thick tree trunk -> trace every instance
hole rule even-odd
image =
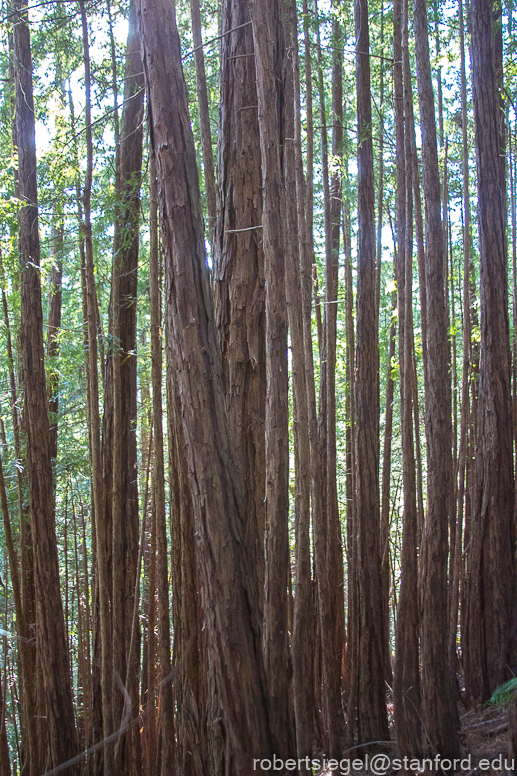
[[[217,342],[204,245],[199,186],[193,138],[188,113],[186,88],[181,68],[181,50],[175,15],[165,0],[143,0],[140,7],[145,69],[151,118],[150,125],[151,146],[156,154],[158,187],[165,263],[168,356],[180,403],[178,420],[184,432],[203,592],[204,611],[208,613],[206,625],[214,647],[216,681],[227,738],[228,767],[235,776],[247,776],[255,758],[266,757],[276,751],[277,732],[270,724],[268,696],[261,650],[261,629],[258,608],[254,599],[250,560],[243,544],[244,509],[243,484],[235,465],[229,437],[221,371],[221,357]]]
[[[515,566],[514,489],[508,297],[506,226],[506,197],[504,159],[500,154],[500,109],[497,88],[494,36],[492,31],[493,3],[489,0],[474,0],[471,6],[472,70],[478,185],[478,201],[480,252],[481,339],[478,420],[470,546],[467,565],[467,584],[468,628],[465,640],[465,675],[467,690],[475,703],[487,700],[496,686],[509,679],[515,649],[514,636]]]
[[[441,207],[433,90],[429,54],[426,0],[414,0],[414,23],[422,147],[426,242],[425,263],[427,315],[427,370],[425,388],[428,474],[427,491],[427,511],[422,542],[422,596],[423,602],[421,651],[422,673],[422,709],[427,739],[424,745],[427,753],[453,758],[459,756],[457,732],[459,724],[454,692],[449,673],[444,669],[447,659],[447,541],[449,514],[452,507],[452,435],[451,418],[450,361],[444,279],[445,262]]]
[[[218,150],[218,207],[213,271],[215,311],[223,360],[223,377],[230,429],[240,469],[247,484],[244,535],[253,563],[255,582],[255,597],[262,611],[264,590],[265,474],[265,434],[264,430],[266,383],[265,352],[265,287],[262,239],[262,192],[260,140],[259,134],[253,36],[248,6],[238,0],[225,0],[222,11],[222,34],[239,27],[222,39],[220,123]]]
[[[378,319],[375,306],[376,300],[374,189],[370,78],[368,6],[367,0],[356,0],[355,7],[358,149],[358,220],[359,224],[358,259],[356,382],[357,550],[357,586],[358,590],[356,616],[356,669],[358,673],[357,703],[350,708],[350,716],[356,717],[359,742],[386,740],[388,735],[385,688],[385,673],[387,658],[386,632],[383,619],[380,544],[379,463],[379,370]]]
[[[284,138],[282,133],[283,73],[285,8],[282,0],[253,0],[250,6],[254,37],[263,189],[262,231],[266,293],[266,410],[265,423],[266,445],[266,542],[263,635],[264,659],[270,697],[272,722],[276,730],[282,757],[291,751],[293,742],[289,704],[290,674],[287,599],[289,560],[288,514],[289,510],[288,489],[289,464],[287,325],[285,286],[284,232],[287,224],[283,194],[282,154]]]
[[[221,713],[220,703],[215,686],[215,700],[211,695],[207,702],[209,734],[205,742],[204,727],[203,680],[201,663],[203,616],[201,608],[199,574],[196,566],[194,514],[189,486],[184,437],[180,419],[181,409],[175,386],[175,379],[172,369],[169,337],[166,328],[167,375],[167,405],[169,448],[169,475],[171,499],[171,520],[173,611],[174,635],[173,649],[174,667],[174,701],[176,705],[176,773],[187,776],[203,776],[207,768],[216,776],[224,771],[224,755],[225,749],[224,726],[216,722]],[[209,695],[215,680],[213,668],[207,682]],[[214,643],[209,643],[209,649],[214,649],[215,661],[217,657]],[[210,611],[204,620],[208,624]]]
[[[20,335],[24,392],[24,419],[27,447],[27,468],[34,565],[38,659],[43,679],[51,764],[54,768],[77,754],[77,742],[71,686],[70,668],[63,608],[61,596],[55,520],[46,381],[44,363],[43,318],[39,266],[40,262],[35,139],[35,121],[33,97],[31,44],[25,3],[18,3],[14,37],[16,92],[16,131],[18,146],[18,196],[23,204],[18,213],[21,286],[21,326]]]

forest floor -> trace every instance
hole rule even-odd
[[[517,773],[517,760],[512,771],[508,751],[508,704],[494,705],[490,703],[484,708],[466,710],[461,703],[459,709],[461,726],[460,743],[462,758],[462,770],[456,771],[463,776],[512,776]],[[379,776],[379,772],[371,768],[354,770],[351,765],[358,753],[348,749],[344,754],[343,764],[350,757],[350,766],[339,769],[327,767],[317,771],[317,776],[333,776],[344,774],[348,776]],[[393,704],[388,702],[388,715],[390,726],[390,737],[394,743],[390,759],[397,758],[396,737],[393,716]],[[398,776],[405,773],[400,767],[388,767],[385,776]],[[405,772],[420,776],[420,771],[413,769]],[[428,772],[430,776],[442,774],[439,770]]]
[[[478,710],[472,709],[463,713],[460,719],[465,748],[471,756],[474,772],[478,773],[478,765],[481,759],[493,761],[502,756],[502,768],[498,773],[505,771],[504,765],[508,757],[508,715],[506,706],[495,706],[491,704]],[[488,774],[498,772],[494,769],[483,771]]]

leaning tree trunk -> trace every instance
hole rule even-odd
[[[514,487],[508,295],[506,228],[506,193],[503,158],[500,152],[500,113],[494,56],[493,7],[491,0],[473,0],[471,7],[472,42],[471,50],[478,184],[478,206],[480,249],[480,329],[481,333],[477,439],[471,526],[471,538],[467,561],[467,631],[465,639],[465,676],[467,691],[475,704],[488,700],[495,687],[509,678],[515,652],[514,622],[515,568]]]
[[[77,745],[67,638],[61,594],[57,545],[46,382],[44,362],[43,319],[39,264],[40,248],[38,225],[38,203],[31,46],[26,5],[21,1],[17,6],[14,40],[16,86],[16,130],[18,146],[18,195],[22,205],[18,213],[21,299],[21,324],[20,337],[24,394],[24,422],[26,435],[29,502],[34,560],[38,657],[43,683],[51,766],[56,767],[77,754]]]
[[[445,668],[447,664],[447,556],[448,517],[452,506],[452,427],[451,423],[450,358],[444,285],[445,256],[441,214],[440,189],[433,90],[430,64],[426,5],[424,0],[414,0],[414,25],[421,127],[426,240],[425,265],[427,316],[427,340],[424,347],[427,352],[427,372],[425,376],[426,430],[428,459],[427,511],[422,542],[422,638],[421,642],[422,684],[422,709],[427,740],[424,745],[426,752],[452,758],[459,756],[457,732],[459,721],[450,674]]]
[[[276,751],[277,732],[271,726],[265,674],[261,651],[261,631],[258,607],[254,598],[250,559],[243,544],[244,502],[243,482],[235,465],[228,429],[221,368],[205,252],[199,185],[193,137],[188,112],[186,87],[181,67],[181,46],[174,12],[164,0],[142,0],[140,14],[144,53],[144,67],[151,116],[150,127],[151,145],[155,152],[165,265],[168,354],[180,401],[180,422],[184,433],[202,582],[204,611],[209,613],[206,624],[214,644],[215,670],[227,739],[228,768],[237,776],[246,776],[253,758],[266,757]]]

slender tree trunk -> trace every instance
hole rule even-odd
[[[450,376],[450,360],[444,280],[445,263],[443,231],[440,209],[440,190],[433,91],[430,65],[426,5],[422,0],[414,0],[414,23],[422,149],[426,242],[425,265],[427,308],[427,342],[423,344],[427,352],[428,367],[425,386],[426,400],[426,426],[428,470],[427,495],[427,512],[422,541],[422,591],[423,605],[421,655],[422,667],[422,708],[427,739],[424,744],[426,753],[453,758],[459,755],[457,732],[460,723],[449,673],[443,670],[447,660],[447,544],[448,520],[452,505],[452,442]]]
[[[2,718],[0,724],[0,776],[11,776],[11,769],[9,757],[9,751],[6,727],[5,722],[5,714],[2,714]],[[5,681],[3,684],[0,676],[0,705],[4,707],[4,693]]]
[[[346,660],[348,701],[351,708],[355,708],[357,692],[357,674],[353,661],[357,659],[357,649],[355,645],[357,630],[355,613],[357,606],[357,565],[356,561],[357,547],[355,539],[356,521],[355,410],[355,343],[353,310],[354,306],[351,249],[350,210],[349,200],[346,195],[344,203],[343,237],[345,260],[345,321],[346,355],[345,369],[347,389],[346,394],[346,415],[347,419],[346,440],[346,487],[347,509],[346,515],[347,537],[347,656]],[[348,739],[353,740],[354,727],[349,716],[348,723]],[[348,179],[348,160],[345,168]],[[389,575],[389,557],[387,563]]]
[[[49,280],[49,299],[47,321],[47,355],[53,366],[48,370],[49,396],[50,448],[51,459],[55,461],[57,454],[58,433],[59,383],[59,374],[56,363],[59,355],[60,345],[59,339],[61,323],[62,291],[62,259],[64,240],[64,223],[62,203],[56,209],[54,217],[56,221],[53,226],[52,232],[53,254],[53,263]]]
[[[283,198],[282,147],[284,140],[282,133],[283,72],[285,8],[282,1],[254,0],[250,6],[254,37],[263,188],[262,232],[266,291],[266,403],[265,425],[266,443],[266,516],[264,618],[263,646],[265,667],[271,701],[272,722],[279,734],[280,756],[287,756],[293,745],[289,705],[290,668],[288,635],[287,598],[289,559],[288,514],[288,480],[289,470],[287,320],[285,291],[284,232],[287,222]]]
[[[467,583],[468,629],[465,641],[465,678],[468,691],[475,704],[487,700],[495,688],[508,678],[515,650],[513,629],[515,597],[515,565],[514,490],[507,266],[506,221],[506,191],[503,158],[500,154],[500,108],[497,87],[497,62],[494,56],[496,42],[492,31],[493,5],[491,0],[474,0],[471,5],[472,74],[478,182],[478,201],[480,250],[481,342],[477,440],[470,546],[467,565]]]
[[[39,269],[40,249],[38,226],[38,206],[31,46],[26,5],[22,1],[16,6],[17,16],[14,32],[16,91],[16,133],[18,145],[19,197],[23,204],[18,212],[21,285],[21,329],[20,333],[24,392],[24,417],[27,447],[27,465],[32,538],[34,557],[38,659],[43,679],[51,764],[54,768],[77,754],[77,745],[65,624],[61,597],[55,523],[54,501],[44,357],[42,303]]]
[[[412,263],[413,231],[412,156],[411,141],[404,122],[405,106],[403,76],[402,29],[407,23],[407,5],[401,0],[395,0],[393,24],[394,79],[397,155],[397,289],[398,303],[400,386],[402,445],[403,493],[404,509],[398,615],[396,625],[396,639],[394,685],[394,708],[398,743],[401,756],[415,757],[422,754],[420,700],[418,582],[417,556],[418,530],[416,494],[416,476],[413,431],[413,331],[412,308]]]
[[[113,732],[112,659],[112,644],[108,558],[108,528],[104,520],[104,485],[102,465],[99,406],[98,347],[98,313],[94,266],[91,217],[91,194],[93,167],[93,150],[91,120],[91,101],[90,97],[91,83],[88,26],[84,1],[80,0],[83,40],[83,54],[85,74],[86,107],[85,111],[86,129],[87,164],[83,195],[84,219],[82,226],[85,250],[84,261],[83,307],[87,320],[87,394],[93,500],[92,507],[92,524],[95,536],[96,566],[98,589],[101,662],[100,686],[102,697],[102,731],[105,739]],[[111,744],[105,746],[102,753],[104,776],[111,776],[113,772],[113,748]]]
[[[341,226],[342,196],[341,164],[343,157],[343,66],[342,29],[338,19],[339,3],[334,0],[334,13],[332,29],[333,51],[332,74],[332,154],[337,170],[333,172],[330,183],[330,212],[331,250],[326,259],[326,353],[326,434],[327,456],[326,460],[327,548],[327,564],[330,582],[330,605],[333,613],[332,646],[333,676],[336,682],[334,706],[337,713],[337,721],[332,720],[337,746],[336,754],[341,754],[340,740],[342,719],[341,698],[341,679],[345,638],[343,552],[337,490],[336,411],[336,355],[339,251]]]
[[[126,688],[131,699],[131,716],[136,717],[139,712],[138,691],[139,649],[134,649],[134,665],[128,666],[131,635],[131,617],[127,615],[133,611],[138,545],[138,478],[136,433],[137,405],[136,310],[139,239],[139,222],[143,127],[144,83],[137,25],[136,2],[130,4],[124,87],[124,102],[117,173],[118,191],[114,247],[112,306],[115,343],[113,349],[113,418],[112,445],[113,467],[112,510],[112,595],[114,687],[128,676],[130,684]],[[141,747],[139,730],[133,726],[117,746],[120,767],[126,776],[135,776],[140,770]],[[114,689],[114,723],[118,728],[125,703],[119,689]]]
[[[311,754],[314,730],[313,657],[313,642],[308,637],[313,626],[313,606],[310,549],[310,447],[308,399],[303,320],[304,313],[303,306],[302,278],[303,254],[307,249],[304,210],[303,172],[301,155],[299,107],[300,109],[296,5],[293,1],[290,8],[291,22],[291,42],[293,53],[292,73],[287,72],[286,99],[292,103],[285,109],[289,119],[285,134],[294,135],[294,142],[285,146],[285,191],[287,215],[286,287],[292,358],[294,448],[295,462],[295,531],[296,591],[294,599],[294,617],[292,637],[293,687],[297,753],[299,759]],[[294,190],[298,196],[291,197]]]
[[[160,281],[158,203],[155,157],[151,154],[150,165],[150,295],[151,317],[152,399],[155,456],[154,469],[154,496],[156,515],[157,539],[157,564],[158,624],[158,661],[160,681],[159,699],[160,705],[159,736],[159,745],[161,753],[161,776],[168,776],[173,773],[175,753],[174,726],[174,712],[171,677],[171,657],[167,537],[166,520],[164,447],[162,409],[162,371],[163,365],[162,342],[162,323]]]
[[[397,301],[396,294],[392,293],[392,313],[389,334],[389,344],[387,356],[385,407],[385,423],[384,432],[381,495],[380,518],[380,537],[381,571],[383,590],[383,618],[386,634],[386,638],[389,645],[390,629],[389,597],[390,587],[390,560],[389,545],[390,541],[391,475],[391,462],[393,431],[393,413],[395,382],[393,375],[393,361],[395,357],[396,337],[396,320],[394,314],[397,308]],[[387,683],[392,685],[391,657],[388,650],[388,661],[385,674]]]
[[[204,59],[202,44],[202,27],[199,0],[190,0],[193,39],[195,54],[196,77],[203,160],[203,167],[209,226],[209,240],[213,252],[216,226],[216,190],[209,108]]]
[[[319,323],[319,345],[320,367],[318,430],[318,449],[315,453],[320,461],[319,479],[314,483],[321,491],[316,500],[313,494],[313,519],[315,574],[317,583],[321,652],[321,683],[323,723],[327,733],[326,748],[330,756],[338,757],[341,750],[341,731],[342,713],[340,692],[341,682],[342,652],[344,639],[344,621],[340,618],[338,602],[339,591],[334,588],[333,572],[338,564],[339,544],[339,533],[337,505],[337,494],[335,490],[335,445],[335,430],[328,418],[328,401],[332,393],[331,402],[335,409],[335,351],[334,344],[335,318],[337,301],[324,305],[323,324]],[[328,157],[328,140],[322,50],[318,25],[317,29],[318,81],[321,153],[324,205],[326,288],[326,301],[337,299],[337,262],[339,250],[339,218],[341,204],[337,199],[340,187],[337,177],[334,181],[335,206],[332,212],[329,180]],[[334,65],[334,88],[333,107],[339,112],[339,91],[343,86],[338,53]],[[343,134],[342,127],[337,131],[338,146],[341,151]],[[328,364],[327,349],[330,343],[332,353],[330,357],[334,364]],[[314,13],[318,14],[318,0],[314,0]],[[332,221],[332,216],[338,221],[337,234]],[[332,503],[329,512],[327,500],[330,496]],[[328,378],[331,371],[331,384],[329,389]],[[333,240],[336,254],[333,259]],[[328,480],[329,474],[333,479],[333,483]],[[343,612],[343,599],[340,607]]]
[[[380,543],[379,453],[379,366],[378,317],[375,307],[376,293],[373,147],[372,143],[368,7],[367,0],[356,0],[355,7],[358,150],[358,220],[359,224],[358,263],[356,379],[357,553],[357,579],[358,591],[356,617],[357,632],[356,641],[357,655],[355,664],[358,675],[357,704],[349,709],[350,716],[356,717],[359,742],[386,740],[388,736],[385,689],[385,672],[388,648],[383,618]]]

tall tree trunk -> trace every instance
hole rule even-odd
[[[333,572],[336,568],[339,551],[339,535],[337,494],[335,487],[335,412],[333,428],[327,412],[330,395],[335,409],[335,349],[334,344],[335,318],[337,303],[324,304],[323,321],[321,326],[321,312],[318,318],[318,330],[320,365],[318,429],[318,448],[315,454],[319,461],[319,477],[315,484],[321,492],[316,498],[313,494],[313,523],[315,572],[317,587],[321,649],[321,684],[323,724],[327,732],[326,748],[331,756],[338,757],[341,750],[341,731],[342,713],[340,692],[341,680],[342,653],[344,638],[344,620],[340,619],[338,608],[339,591],[334,586]],[[326,292],[329,300],[337,296],[337,264],[339,249],[339,223],[341,204],[337,200],[332,212],[329,181],[328,140],[325,100],[323,53],[318,25],[316,29],[318,65],[317,69],[319,102],[321,157],[324,201]],[[334,84],[333,107],[340,113],[339,91],[342,86],[338,53],[334,65]],[[343,134],[342,127],[337,132],[338,146],[341,151]],[[328,364],[327,350],[330,343],[334,367]],[[337,176],[334,181],[334,195],[338,194],[340,186]],[[314,14],[318,16],[318,2],[314,0]],[[330,495],[332,502],[329,513],[327,500]],[[337,222],[337,233],[332,220],[332,215]],[[333,479],[333,483],[328,483],[329,474]],[[330,390],[328,384],[329,371],[331,382]],[[317,316],[321,306],[317,303]],[[336,254],[333,258],[333,241]],[[313,258],[314,274],[315,278],[315,259]],[[334,460],[328,460],[329,453]],[[341,639],[336,635],[341,631]]]
[[[222,11],[222,34],[239,27],[222,39],[221,60],[221,100],[218,154],[218,204],[213,276],[215,311],[223,360],[222,369],[230,429],[241,471],[248,484],[245,494],[246,504],[245,540],[253,561],[255,584],[255,597],[262,611],[264,590],[265,475],[265,435],[264,431],[266,380],[265,355],[265,294],[264,261],[261,233],[262,217],[261,162],[253,36],[247,4],[236,0],[225,0]]]
[[[334,13],[332,28],[333,50],[332,75],[332,155],[337,169],[333,172],[330,183],[330,209],[331,251],[326,257],[326,348],[327,356],[325,364],[326,378],[326,434],[327,456],[326,460],[327,548],[327,561],[330,583],[330,604],[333,613],[332,642],[333,678],[336,683],[334,704],[337,714],[337,720],[332,722],[338,742],[337,755],[342,754],[339,746],[342,720],[341,697],[341,678],[345,638],[344,607],[344,583],[342,542],[337,490],[336,413],[336,356],[339,252],[341,225],[342,197],[341,164],[343,157],[343,31],[338,19],[338,3],[334,0]]]
[[[179,420],[185,436],[189,483],[192,495],[200,570],[209,638],[213,639],[218,693],[221,699],[228,746],[228,768],[237,776],[248,774],[251,759],[266,757],[276,751],[277,732],[271,725],[266,681],[261,652],[261,629],[258,607],[253,596],[251,562],[243,545],[244,504],[243,483],[235,466],[228,430],[221,371],[221,355],[218,347],[205,253],[198,178],[193,138],[188,113],[186,88],[181,67],[181,50],[175,15],[165,0],[143,0],[140,7],[145,72],[151,116],[151,145],[156,154],[158,187],[165,261],[168,353],[180,401]]]
[[[487,700],[496,686],[508,679],[515,651],[513,629],[515,592],[515,565],[514,490],[508,298],[506,226],[506,193],[503,158],[500,154],[500,108],[497,87],[494,34],[492,30],[493,4],[490,0],[473,0],[471,7],[471,54],[478,183],[478,201],[480,252],[481,333],[479,398],[470,547],[467,566],[467,583],[468,629],[465,641],[465,678],[468,691],[475,704]]]
[[[290,2],[292,60],[292,74],[288,73],[287,84],[292,78],[293,94],[286,90],[286,100],[292,101],[292,108],[286,111],[292,123],[294,142],[285,146],[285,192],[287,209],[288,245],[286,256],[286,285],[292,358],[295,477],[295,529],[296,591],[294,601],[294,618],[292,634],[293,688],[297,753],[299,759],[311,754],[314,734],[314,707],[313,642],[310,636],[314,617],[310,549],[310,510],[311,478],[309,419],[304,323],[302,272],[307,246],[304,206],[304,184],[301,152],[300,87],[297,37],[298,33],[296,3]],[[290,136],[291,130],[288,123],[286,131]],[[291,197],[294,189],[296,197]]]
[[[171,676],[171,657],[167,533],[165,490],[165,474],[162,405],[162,371],[163,367],[162,334],[159,245],[158,202],[155,157],[151,154],[150,165],[150,307],[151,317],[152,403],[155,459],[154,466],[154,501],[156,513],[157,545],[158,640],[158,661],[160,680],[160,703],[159,742],[161,753],[161,776],[168,776],[173,773],[175,752],[174,727],[174,711]]]
[[[104,738],[108,738],[113,731],[112,658],[112,644],[108,555],[108,527],[104,519],[104,482],[102,465],[99,405],[98,344],[98,315],[91,219],[91,195],[93,168],[93,150],[91,120],[91,81],[88,26],[84,0],[80,0],[83,41],[83,57],[85,72],[85,109],[87,164],[83,195],[84,217],[82,228],[84,239],[84,269],[82,281],[83,297],[83,313],[86,317],[87,333],[87,408],[92,476],[92,525],[95,541],[95,546],[99,623],[99,636],[101,656],[100,686],[102,701],[102,730]],[[104,776],[110,776],[113,772],[113,746],[109,744],[104,747],[102,752]]]
[[[174,667],[174,701],[176,705],[176,771],[187,776],[203,776],[208,764],[211,773],[217,774],[224,773],[225,738],[223,726],[220,721],[221,703],[217,695],[217,686],[211,694],[211,685],[215,683],[214,667],[208,677],[208,740],[204,740],[204,714],[202,692],[202,668],[201,661],[203,616],[201,610],[199,575],[195,555],[195,535],[193,506],[189,488],[184,436],[180,418],[180,406],[175,385],[169,339],[166,328],[167,376],[167,402],[169,449],[169,475],[171,498],[171,520],[173,611],[174,635],[173,649]],[[217,659],[216,647],[211,640],[207,648],[214,651],[214,663]]]
[[[50,451],[51,459],[55,461],[57,454],[58,435],[59,381],[59,374],[56,361],[59,355],[60,345],[59,338],[61,323],[62,293],[62,267],[64,239],[64,223],[62,202],[57,207],[54,215],[55,221],[52,230],[53,263],[49,280],[49,297],[47,321],[47,356],[51,360],[52,367],[48,370],[50,438]]]
[[[204,180],[209,224],[209,239],[212,250],[214,249],[214,240],[216,224],[216,190],[214,166],[207,86],[202,39],[202,27],[199,0],[190,0],[192,26],[196,72],[196,77],[202,147]]]
[[[20,1],[16,6],[17,16],[14,31],[16,90],[16,131],[18,146],[18,196],[23,204],[18,212],[21,285],[21,329],[20,333],[24,392],[24,417],[27,447],[27,465],[34,566],[38,659],[43,679],[51,764],[54,768],[77,754],[77,744],[66,633],[60,585],[55,519],[46,382],[44,363],[43,318],[39,269],[40,249],[38,226],[38,204],[31,46],[26,4]]]
[[[287,756],[293,745],[289,704],[290,670],[288,633],[287,596],[289,560],[288,511],[288,484],[289,468],[287,326],[285,287],[284,232],[287,223],[283,195],[282,154],[284,138],[282,134],[283,74],[285,8],[282,0],[253,0],[250,6],[254,37],[263,189],[262,231],[266,293],[266,408],[265,423],[266,445],[266,509],[265,572],[263,638],[265,668],[271,701],[272,722],[279,734],[280,756]]]
[[[136,303],[139,241],[139,223],[143,125],[144,83],[137,25],[136,3],[132,2],[130,6],[124,85],[124,102],[117,173],[118,193],[115,230],[113,272],[113,330],[115,341],[113,352],[113,395],[114,399],[112,437],[113,465],[112,514],[112,597],[114,681],[130,679],[130,685],[126,688],[131,699],[131,716],[136,717],[139,712],[138,692],[139,650],[135,650],[133,665],[127,666],[131,636],[131,613],[133,609],[138,546],[138,493],[136,427],[137,415]],[[117,748],[120,753],[119,767],[130,776],[140,771],[140,733],[134,725]],[[119,727],[125,699],[116,688],[114,694],[114,725]]]
[[[427,738],[425,752],[452,758],[459,756],[457,732],[459,724],[454,692],[449,673],[443,669],[447,660],[447,546],[448,520],[452,505],[452,445],[450,371],[450,355],[444,282],[445,262],[442,222],[434,101],[429,54],[426,0],[414,0],[414,26],[421,128],[426,241],[425,264],[427,315],[427,342],[423,344],[427,352],[428,367],[425,386],[427,451],[428,455],[427,511],[422,542],[422,592],[423,602],[421,651],[422,673],[422,708]]]
[[[417,552],[418,537],[416,491],[416,476],[413,431],[413,344],[412,289],[413,228],[412,157],[411,141],[404,122],[405,100],[403,77],[402,27],[406,25],[408,5],[401,0],[395,0],[393,23],[394,80],[397,152],[397,279],[401,416],[404,520],[403,527],[398,615],[396,625],[396,640],[394,686],[394,708],[398,743],[401,756],[417,756],[421,754],[421,737],[418,587]]]
[[[357,635],[355,640],[357,652],[355,665],[358,673],[357,705],[350,709],[350,715],[356,717],[359,742],[386,740],[388,733],[385,688],[385,672],[388,648],[383,618],[381,574],[379,480],[379,367],[378,318],[375,306],[376,298],[376,277],[373,148],[372,142],[368,7],[367,0],[355,0],[357,107],[358,145],[358,220],[359,226],[358,261],[356,381],[357,551],[357,585],[358,589],[356,619]]]

